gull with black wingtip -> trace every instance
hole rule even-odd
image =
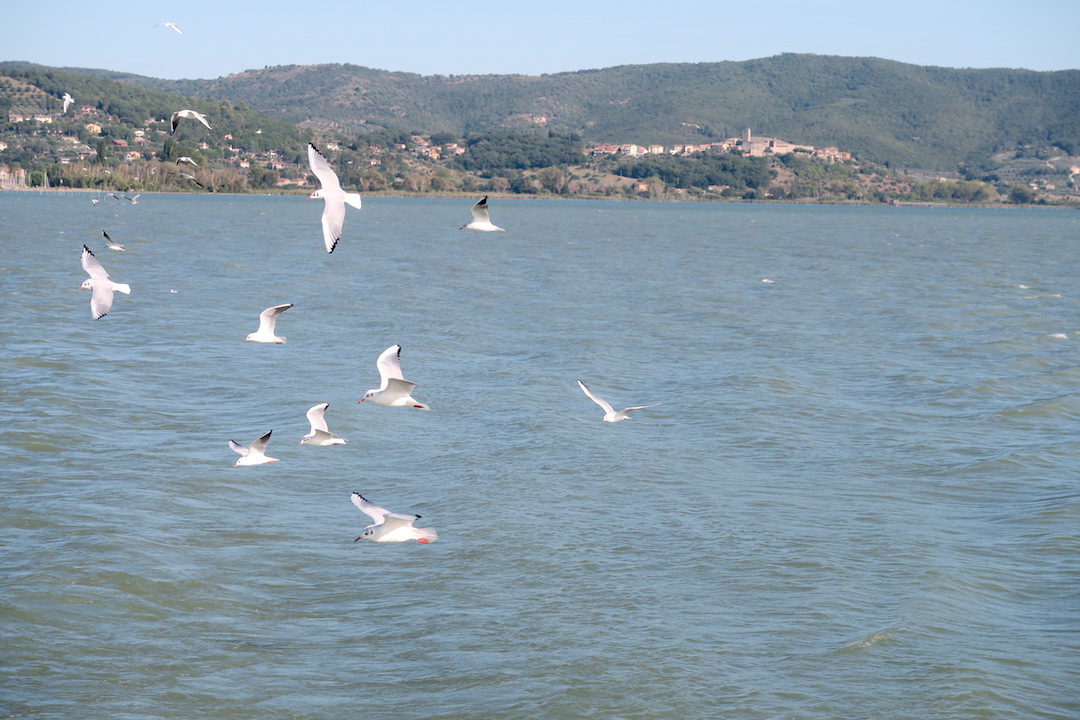
[[[332,253],[340,239],[346,212],[345,205],[347,204],[359,210],[362,205],[362,198],[359,193],[343,191],[336,174],[325,157],[314,145],[309,143],[308,148],[309,167],[320,183],[321,187],[311,194],[308,199],[324,199],[324,207],[321,220],[325,248],[328,253]]]
[[[490,220],[490,215],[487,203],[488,197],[484,196],[482,199],[474,204],[471,210],[472,220],[458,229],[467,229],[486,232],[497,231],[504,231],[504,229],[493,224]]]
[[[352,492],[351,502],[359,509],[374,520],[374,524],[365,527],[363,532],[354,542],[361,540],[370,540],[376,542],[402,542],[414,539],[425,545],[438,539],[438,535],[434,528],[413,528],[415,520],[420,519],[420,515],[398,513],[389,511],[367,500],[358,492]]]
[[[309,409],[306,416],[310,425],[310,432],[301,439],[300,445],[326,446],[346,444],[346,440],[336,436],[329,432],[325,416],[329,403],[322,403]]]
[[[377,360],[377,365],[381,378],[380,388],[368,390],[358,402],[369,400],[377,404],[393,407],[412,407],[425,410],[430,409],[427,405],[419,402],[411,397],[411,392],[418,384],[404,379],[400,367],[401,345],[394,345],[382,352]]]
[[[92,291],[90,306],[92,318],[96,320],[106,315],[110,311],[115,291],[130,295],[130,288],[129,284],[116,283],[111,280],[108,273],[88,247],[84,244],[81,261],[83,269],[87,272],[90,277],[82,283],[79,289],[88,289]]]
[[[292,307],[292,302],[267,308],[260,313],[258,330],[248,334],[244,341],[248,341],[262,343],[285,344],[286,336],[275,336],[276,318],[282,313]]]
[[[277,462],[279,459],[269,457],[265,454],[265,450],[272,433],[272,429],[246,447],[230,439],[229,442],[229,447],[241,456],[234,465],[234,467],[243,466],[250,466]]]

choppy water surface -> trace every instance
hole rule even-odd
[[[41,718],[420,718],[450,720],[485,718],[1063,718],[1080,716],[1079,531],[1080,525],[1080,215],[1072,212],[492,200],[492,217],[507,233],[466,233],[470,200],[367,199],[332,256],[322,251],[318,205],[295,198],[142,195],[138,204],[91,204],[88,195],[0,194],[0,463],[2,502],[0,711],[9,716]],[[432,545],[353,543],[367,520],[348,501],[353,489],[394,510],[420,513],[441,535]],[[431,412],[356,404],[377,383],[376,355],[400,342],[404,371]],[[78,256],[85,241],[117,280],[133,287],[100,322],[91,320]],[[345,447],[300,447],[307,408],[321,401]],[[234,469],[228,438],[247,443],[272,428],[272,465]],[[294,302],[278,323],[284,346],[243,343],[263,307]],[[575,386],[580,377],[616,407],[663,402],[613,426]],[[105,250],[102,229],[129,251]]]

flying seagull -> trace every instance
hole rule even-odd
[[[271,436],[272,429],[246,447],[229,439],[229,447],[242,456],[234,463],[234,467],[241,466],[256,465],[275,462],[279,459],[269,457],[265,455],[265,450],[267,443]]]
[[[306,414],[310,427],[310,432],[302,438],[299,444],[305,444],[319,446],[341,445],[346,444],[346,440],[330,433],[325,418],[325,412],[328,407],[329,403],[322,403],[310,408]]]
[[[181,35],[185,34],[174,22],[164,22],[154,26],[155,27],[162,26],[170,28],[174,30]]]
[[[107,272],[88,247],[84,243],[81,261],[83,269],[87,272],[90,277],[82,283],[79,289],[88,289],[92,291],[90,306],[92,318],[96,320],[108,314],[112,304],[115,290],[130,295],[130,285],[112,282]]]
[[[208,129],[212,129],[205,116],[197,111],[186,109],[182,109],[172,113],[170,121],[171,125],[171,131],[175,134],[180,118],[194,119],[200,122]]]
[[[308,144],[308,157],[311,170],[320,182],[321,187],[310,195],[308,199],[324,199],[324,208],[321,220],[325,247],[328,253],[332,253],[341,236],[345,214],[345,203],[360,210],[362,198],[359,193],[350,193],[343,190],[336,174],[320,151],[312,144]]]
[[[578,380],[579,385],[585,394],[605,411],[605,415],[601,422],[618,422],[627,418],[630,411],[651,407],[661,404],[657,403],[643,406],[632,406],[616,412],[611,405],[604,400],[593,393],[582,381]]]
[[[207,187],[200,182],[192,175],[186,173],[180,172],[179,176],[188,180],[189,180],[201,188],[205,190]]]
[[[291,303],[269,307],[262,311],[259,316],[259,326],[257,331],[248,334],[244,341],[250,341],[262,343],[286,344],[286,336],[274,336],[276,320],[279,315],[293,306]]]
[[[400,407],[409,406],[420,409],[430,409],[428,406],[413,399],[410,394],[417,384],[403,379],[400,367],[400,359],[401,345],[394,345],[383,352],[377,360],[377,365],[381,378],[381,388],[368,390],[358,402],[369,400],[377,404],[394,407]]]
[[[118,244],[111,239],[111,237],[104,230],[102,233],[104,239],[105,239],[107,248],[111,250],[124,252],[125,248],[123,246]]]
[[[471,210],[472,217],[472,221],[460,228],[487,232],[494,231],[504,231],[504,228],[499,227],[491,223],[487,201],[488,197],[484,196],[483,198],[474,204]]]
[[[434,528],[414,528],[413,524],[415,520],[420,519],[420,515],[398,513],[389,511],[367,500],[359,492],[352,492],[351,502],[359,509],[374,520],[373,524],[365,527],[363,532],[356,540],[366,539],[376,542],[401,542],[416,539],[419,543],[428,544],[436,540],[438,535]]]
[[[69,93],[65,92],[62,98],[63,102],[63,106],[62,113],[66,113],[70,105],[73,103],[74,99]]]
[[[176,159],[175,163],[178,165],[182,162],[190,164],[197,167],[197,162],[190,157],[186,156],[183,156]]]

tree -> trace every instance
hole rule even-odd
[[[1009,187],[1007,191],[1007,195],[1010,203],[1017,204],[1032,204],[1035,200],[1035,191],[1026,185],[1020,184],[1014,184]]]
[[[536,172],[536,178],[543,189],[555,194],[564,194],[567,189],[569,179],[567,173],[561,167],[545,167]]]
[[[457,141],[457,136],[447,132],[438,132],[432,134],[430,137],[430,141],[433,145],[440,146]]]
[[[278,175],[275,171],[257,166],[253,166],[248,169],[248,182],[251,187],[256,188],[271,188],[275,187]]]

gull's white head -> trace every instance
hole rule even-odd
[[[87,278],[83,282],[78,289],[82,290],[83,289],[93,290],[93,282],[92,278]]]

